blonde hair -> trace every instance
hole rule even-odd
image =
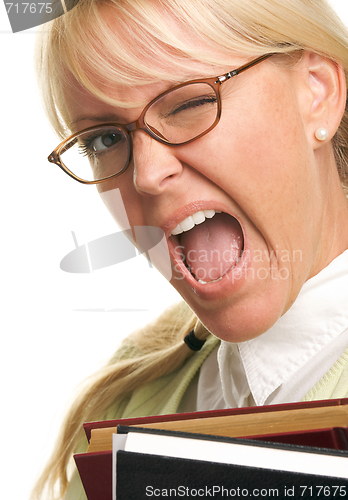
[[[193,61],[210,64],[226,66],[232,54],[256,56],[268,53],[290,54],[307,49],[342,64],[348,80],[348,32],[326,0],[91,0],[80,0],[72,10],[44,26],[38,42],[37,59],[38,71],[45,107],[51,122],[59,135],[63,137],[69,134],[69,118],[65,106],[63,89],[72,84],[69,74],[95,95],[112,105],[137,106],[124,100],[114,101],[108,95],[107,90],[112,85],[133,86],[165,79],[177,82],[177,68],[190,68]],[[102,369],[86,382],[86,387],[74,404],[66,418],[57,446],[33,493],[33,498],[41,498],[45,489],[50,491],[50,498],[54,498],[54,488],[58,485],[57,498],[63,498],[68,483],[67,468],[73,452],[80,442],[83,421],[101,419],[117,399],[132,391],[140,385],[179,368],[191,354],[182,340],[197,320],[191,310],[183,304],[177,308],[169,310],[159,320],[129,337],[124,343],[119,353]],[[343,184],[348,190],[348,107],[333,141],[337,167]],[[161,61],[173,70],[171,74],[161,68]],[[203,330],[199,333],[203,339],[208,333]]]
[[[179,368],[193,355],[194,351],[189,349],[183,339],[191,329],[195,328],[195,336],[203,341],[210,334],[197,319],[186,303],[182,302],[169,308],[154,322],[135,332],[124,340],[119,349],[106,366],[85,381],[84,385],[65,418],[52,455],[41,475],[32,493],[31,499],[45,498],[62,499],[68,486],[72,455],[79,449],[85,440],[83,429],[83,423],[89,421],[102,420],[106,418],[107,411],[115,402],[136,389],[166,374],[173,372]]]

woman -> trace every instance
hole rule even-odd
[[[158,321],[127,339],[108,365],[95,375],[69,413],[56,450],[36,490],[59,483],[59,498],[85,498],[76,473],[69,483],[66,470],[73,452],[86,448],[81,436],[82,422],[90,420],[348,396],[348,252],[348,206],[344,189],[348,186],[348,123],[346,79],[348,68],[348,33],[324,0],[313,2],[298,0],[199,0],[133,0],[111,1],[82,0],[72,11],[45,27],[40,53],[40,77],[50,118],[61,138],[74,134],[50,155],[50,159],[78,180],[95,182],[104,202],[120,225],[161,227],[170,251],[171,282],[186,302],[166,312]],[[79,170],[73,147],[88,157],[92,176]]]

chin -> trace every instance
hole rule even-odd
[[[214,300],[206,301],[189,293],[181,292],[182,296],[206,328],[214,335],[222,340],[233,343],[237,343],[247,341],[260,336],[269,330],[290,307],[292,302],[288,300],[287,283],[269,283],[269,286],[259,285],[258,292],[251,290],[242,289],[227,297]],[[244,283],[246,289],[248,283]]]

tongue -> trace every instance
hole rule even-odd
[[[180,242],[183,248],[186,259],[186,263],[190,268],[196,279],[208,282],[216,280],[223,276],[229,269],[236,265],[243,249],[243,235],[241,227],[236,219],[224,213],[220,213],[215,215],[212,219],[207,219],[204,223],[197,225],[189,231],[181,234]]]

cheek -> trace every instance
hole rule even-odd
[[[300,115],[294,102],[286,106],[281,104],[292,98],[287,94],[278,91],[274,96],[262,94],[240,102],[238,108],[225,107],[214,141],[215,163],[219,164],[218,170],[220,178],[224,180],[224,189],[239,203],[257,201],[263,205],[258,207],[259,211],[266,205],[273,205],[279,197],[284,199],[284,192],[291,191],[293,197],[298,192],[300,178],[308,184],[308,175],[303,166],[311,162],[311,151],[308,146],[304,128]]]

